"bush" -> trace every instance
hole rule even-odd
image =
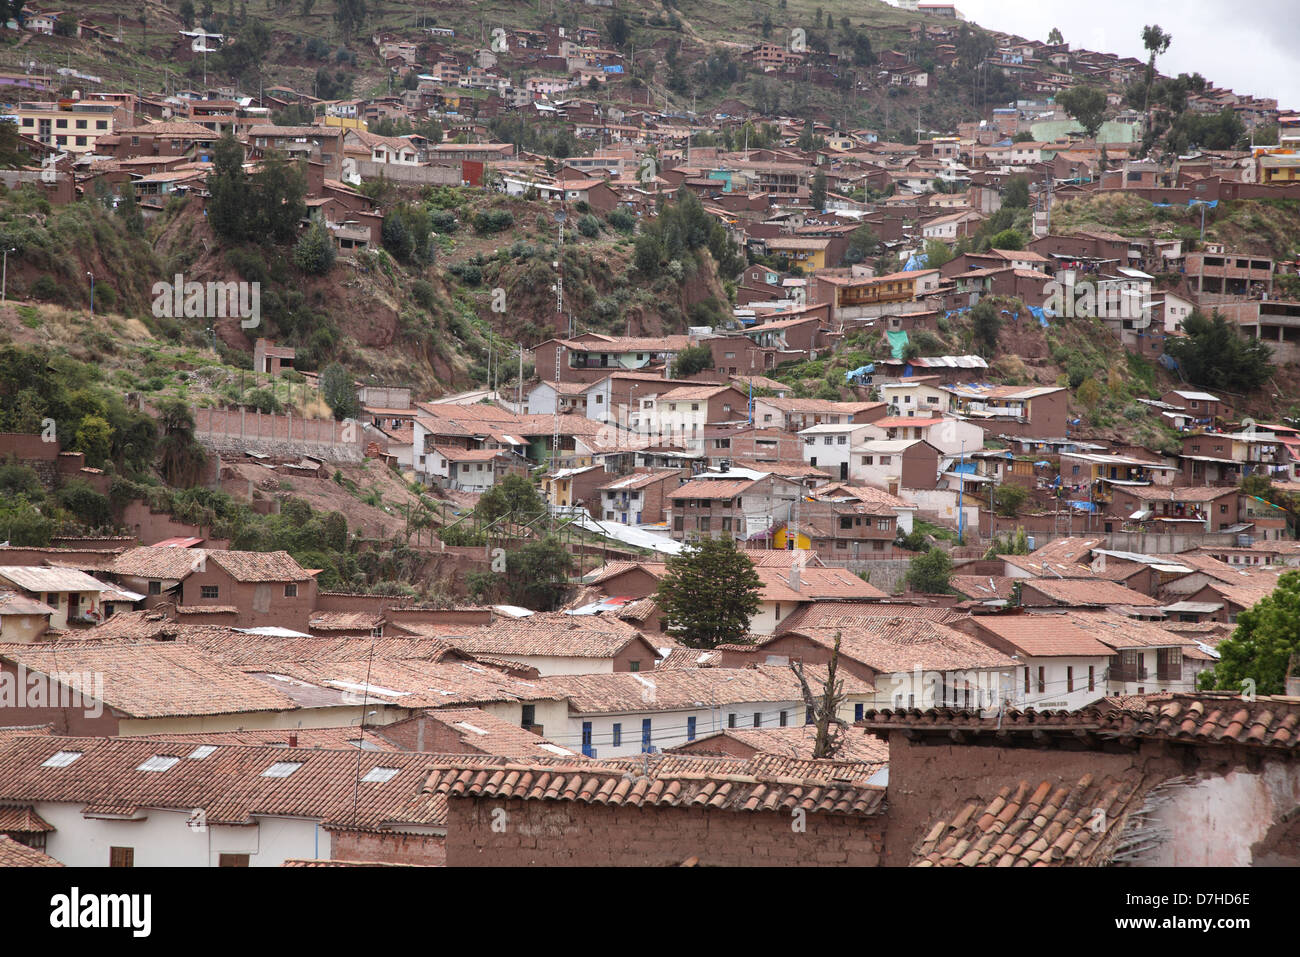
[[[449,234],[455,232],[458,227],[458,223],[455,214],[451,211],[439,209],[433,212],[430,216],[430,224],[434,231],[443,234]]]
[[[505,210],[491,210],[475,215],[474,220],[474,228],[481,234],[492,234],[511,228],[515,222],[511,213]]]
[[[50,301],[60,298],[60,288],[57,282],[48,274],[42,274],[33,283],[30,290],[31,297],[39,300]]]
[[[630,233],[635,229],[636,223],[636,217],[628,211],[620,207],[611,210],[607,217],[608,223],[615,229],[623,233]]]
[[[314,222],[303,234],[296,243],[293,254],[293,261],[298,268],[310,275],[322,275],[328,272],[336,259],[336,251],[333,240],[328,231],[320,222]]]
[[[600,223],[593,215],[587,214],[580,217],[577,224],[578,231],[584,236],[588,238],[594,238],[599,235],[600,227]]]
[[[433,285],[422,279],[413,281],[411,288],[411,294],[419,306],[430,312],[434,311],[436,304],[436,295]]]

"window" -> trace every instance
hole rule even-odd
[[[193,750],[187,757],[187,759],[194,760],[200,760],[209,756],[217,750],[217,746],[207,745],[200,745]]]
[[[219,867],[249,867],[250,855],[246,854],[231,854],[223,853],[219,855]]]
[[[584,721],[582,724],[581,737],[581,749],[584,756],[590,757],[594,757],[593,742],[593,726],[591,721]]]
[[[134,849],[130,847],[110,847],[110,867],[119,868],[134,867]]]
[[[629,672],[639,672],[641,663],[640,660],[633,660],[629,662]]]
[[[735,728],[737,725],[737,715],[734,713],[729,713],[728,718],[728,728]]]
[[[642,752],[649,752],[652,748],[652,719],[646,717],[642,722]]]
[[[65,119],[56,119],[55,124],[55,129],[66,129],[69,122]]]
[[[217,599],[219,596],[219,586],[213,585],[202,585],[200,588],[200,597],[203,599]]]
[[[1038,671],[1037,687],[1040,694],[1045,693],[1045,666],[1039,666]]]
[[[789,711],[785,710],[779,711],[779,726],[784,727],[788,726]]]
[[[1024,691],[1027,695],[1030,691],[1030,670],[1027,665],[1024,670]]]
[[[87,129],[87,121],[83,119],[76,119],[75,122],[75,128],[79,130]]]
[[[1067,688],[1067,693],[1072,693],[1074,690],[1073,666],[1067,666],[1066,670],[1067,674],[1066,678]]]
[[[696,737],[697,719],[694,715],[687,718],[687,737],[688,741],[693,741]]]
[[[863,720],[864,714],[864,703],[855,703],[854,710],[854,720],[859,721]]]
[[[105,120],[97,120],[95,128],[98,130],[107,130],[108,126],[108,122]]]
[[[810,707],[806,708],[805,720],[805,724],[813,724],[814,720],[813,709]]]
[[[622,730],[621,723],[614,723],[612,726],[612,746],[617,747],[621,746]]]
[[[755,712],[753,715],[753,727],[757,728],[762,726],[762,712]]]
[[[284,586],[284,597],[288,598],[297,597],[297,583],[289,583]]]
[[[887,466],[891,464],[892,460],[892,456],[883,456],[883,454],[880,458],[880,465]]]
[[[521,714],[521,725],[526,728],[531,727],[536,724],[536,706],[531,704],[522,705]]]
[[[162,585],[160,581],[149,581],[147,590],[149,595],[160,595],[162,590]]]
[[[55,608],[59,607],[60,601],[60,593],[49,593],[46,597],[46,603]]]

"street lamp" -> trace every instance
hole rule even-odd
[[[3,251],[3,265],[0,269],[0,302],[6,301],[7,285],[7,257],[9,253],[17,252],[15,248],[8,248]]]
[[[87,274],[90,278],[90,317],[93,321],[94,311],[94,277],[93,272],[88,271]]]

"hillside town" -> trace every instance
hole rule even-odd
[[[755,36],[715,45],[696,31],[689,3],[666,5],[679,38],[634,43],[662,25],[618,0],[532,5],[516,24],[402,13],[405,25],[345,0],[321,3],[332,40],[294,38],[258,19],[183,2],[166,15],[8,4],[0,54],[0,328],[0,867],[230,867],[471,866],[1237,867],[1300,866],[1300,111],[1156,65],[1186,25],[1140,28],[1149,60],[976,27],[950,3],[879,4],[789,25],[780,0]],[[151,89],[96,72],[135,45],[171,68]],[[295,87],[272,72],[273,50],[313,68]],[[873,126],[833,103],[872,104]]]

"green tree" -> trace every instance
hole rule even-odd
[[[1024,249],[1025,240],[1023,234],[1014,228],[1010,228],[992,235],[989,239],[989,248],[1012,251]]]
[[[216,236],[231,242],[242,242],[247,233],[247,218],[251,199],[247,175],[243,168],[244,148],[228,129],[217,142],[213,151],[212,169],[207,178],[208,199],[205,206],[208,222]]]
[[[139,236],[144,234],[144,222],[142,213],[136,199],[134,184],[126,183],[122,190],[121,198],[116,209],[116,214],[122,219],[129,233]]]
[[[748,633],[750,622],[760,607],[761,582],[752,562],[730,537],[690,541],[680,554],[667,559],[665,576],[659,582],[656,599],[663,612],[669,634],[691,647],[712,648],[720,644],[742,642]]]
[[[1028,207],[1030,198],[1028,177],[1022,173],[1010,177],[1005,181],[1003,193],[1003,207],[1014,209],[1023,209]]]
[[[350,37],[355,29],[366,20],[367,12],[365,0],[336,0],[336,9],[334,17],[344,37]]]
[[[292,163],[279,151],[272,150],[263,155],[259,170],[249,178],[250,201],[247,238],[277,244],[283,244],[295,239],[301,221],[306,213],[306,181],[301,167],[296,163]]]
[[[1271,349],[1262,341],[1244,336],[1217,311],[1209,318],[1194,310],[1183,323],[1184,336],[1168,340],[1165,351],[1176,361],[1183,376],[1197,386],[1243,393],[1252,391],[1264,383],[1273,373]]]
[[[706,344],[699,344],[682,349],[674,359],[671,369],[671,377],[676,378],[687,378],[709,368],[713,365],[712,351]]]
[[[981,301],[971,308],[970,315],[974,342],[979,353],[986,358],[996,353],[1001,325],[1000,314],[994,305],[986,301]]]
[[[86,464],[91,467],[101,468],[110,457],[113,439],[113,428],[106,419],[96,415],[87,415],[81,421],[74,438],[74,451],[84,452]]]
[[[568,577],[572,568],[572,556],[557,536],[549,535],[539,541],[531,542],[506,554],[507,577],[506,584],[512,603],[542,611],[550,611],[558,606],[568,585]]]
[[[818,213],[824,211],[827,195],[827,178],[823,170],[818,169],[812,178],[810,201],[813,210]]]
[[[165,481],[170,485],[187,488],[197,484],[207,463],[207,453],[195,438],[195,423],[189,406],[182,399],[168,398],[159,401],[156,406],[159,416],[159,427],[162,434],[158,444],[161,472]]]
[[[512,513],[526,522],[546,511],[546,505],[535,486],[526,476],[511,474],[482,494],[475,508],[476,517],[486,524]]]
[[[1046,42],[1050,45],[1060,45],[1064,43],[1063,35],[1059,29],[1054,27],[1050,31]]]
[[[612,44],[616,47],[621,48],[627,43],[631,36],[631,32],[625,16],[621,11],[616,11],[606,22],[606,28]]]
[[[360,413],[360,405],[354,380],[352,376],[344,366],[336,361],[326,366],[320,374],[321,395],[334,414],[336,420],[355,419]]]
[[[321,222],[316,221],[302,234],[295,246],[293,257],[295,265],[309,275],[322,275],[328,272],[336,259],[336,249],[331,235]]]
[[[880,241],[878,236],[870,225],[865,224],[855,229],[850,235],[843,259],[844,264],[851,265],[863,262],[875,255],[879,247]]]
[[[1102,125],[1107,102],[1105,92],[1097,87],[1080,85],[1061,92],[1056,97],[1056,103],[1080,124],[1089,138],[1095,137]]]
[[[1029,498],[1029,492],[1021,486],[1004,484],[996,486],[994,493],[995,511],[999,516],[1011,518],[1018,517],[1020,510]]]
[[[1145,48],[1150,53],[1146,71],[1143,113],[1147,111],[1150,92],[1155,76],[1155,63],[1157,56],[1166,52],[1172,40],[1172,35],[1164,31],[1160,26],[1152,24],[1144,26],[1141,36]]]
[[[953,565],[951,558],[945,550],[932,546],[928,551],[916,556],[910,560],[905,577],[906,584],[912,591],[924,594],[946,594],[951,592],[951,580]]]
[[[1244,682],[1253,681],[1253,692],[1262,696],[1285,693],[1285,680],[1289,669],[1292,674],[1300,673],[1300,573],[1290,570],[1279,577],[1273,591],[1250,608],[1240,613],[1232,636],[1218,644],[1219,662],[1199,676],[1198,685],[1203,689],[1241,692],[1252,689]]]
[[[1094,411],[1103,397],[1102,388],[1094,378],[1088,377],[1079,384],[1076,394],[1077,400],[1090,411]]]
[[[51,518],[43,514],[37,506],[22,498],[16,499],[0,498],[0,541],[5,541],[16,547],[48,547],[57,528],[57,523]]]
[[[934,239],[926,241],[924,248],[924,254],[926,258],[926,268],[937,269],[950,262],[954,257],[951,248],[941,240]]]
[[[193,28],[195,17],[195,11],[192,0],[182,0],[178,8],[178,13],[184,29],[189,30]]]

